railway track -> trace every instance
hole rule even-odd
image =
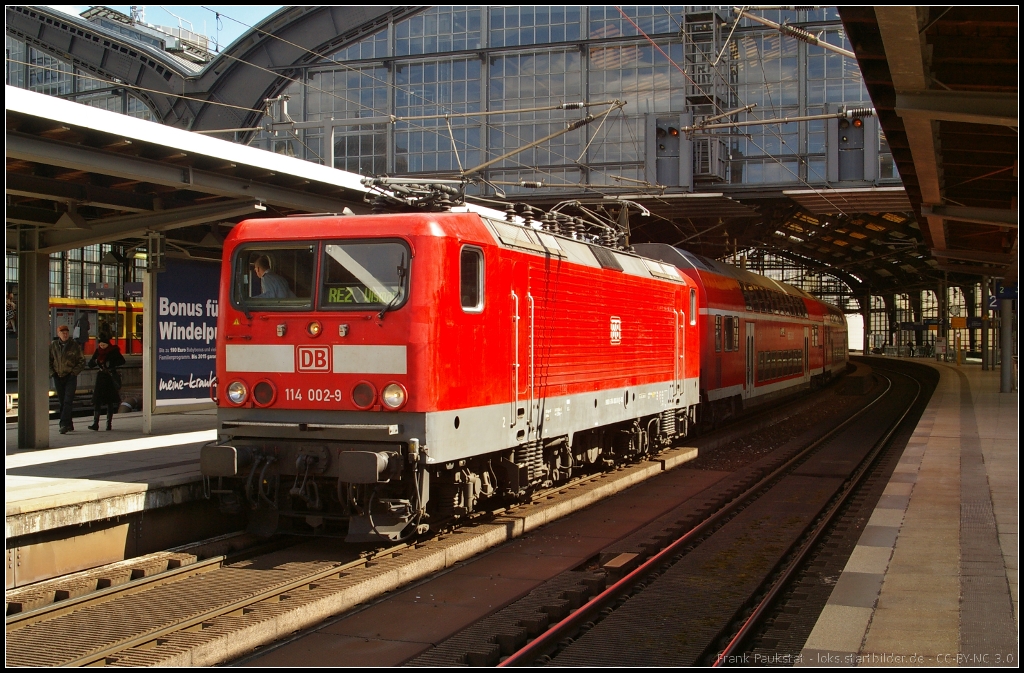
[[[359,550],[332,540],[309,540],[234,564],[222,558],[187,564],[147,587],[130,583],[92,595],[57,601],[7,618],[7,665],[212,665],[240,656],[260,646],[442,569],[650,477],[693,457],[693,448],[666,451],[655,460],[588,477],[539,495],[531,504],[496,513],[431,539],[381,550]],[[766,427],[809,406],[814,400],[806,399],[789,404],[785,413],[777,409],[746,418],[744,428],[727,428],[703,439],[704,447],[727,444],[754,427]]]
[[[800,438],[777,450],[778,465],[701,523],[670,539],[635,569],[612,581],[608,588],[503,660],[502,666],[547,664],[576,666],[697,665],[751,664],[746,646],[802,564],[871,469],[917,401],[920,387],[895,373],[887,377],[887,389],[853,417],[826,432]]]

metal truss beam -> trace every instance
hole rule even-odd
[[[154,208],[153,197],[149,195],[76,183],[20,173],[7,172],[6,194],[56,201],[68,204],[87,205],[116,210],[141,212],[150,211]]]
[[[932,250],[932,255],[939,258],[954,259],[1007,266],[1016,261],[1016,256],[1008,254],[980,251],[974,251],[945,249],[943,250]]]
[[[309,193],[187,167],[176,166],[141,158],[116,154],[69,143],[38,138],[16,133],[8,133],[6,154],[8,158],[119,177],[232,198],[244,198],[304,212],[340,212],[353,202],[324,197]]]
[[[49,253],[127,238],[142,236],[149,232],[165,231],[259,212],[255,208],[258,202],[251,199],[240,199],[231,201],[121,217],[92,220],[90,229],[42,232],[38,252]]]
[[[996,226],[1018,228],[1018,216],[1017,211],[989,208],[951,206],[931,206],[923,205],[921,215],[941,217],[945,219],[985,224]]]
[[[912,118],[1017,127],[1018,123],[1018,98],[1016,94],[981,92],[923,90],[925,91],[897,91],[895,107],[897,114],[905,119]]]

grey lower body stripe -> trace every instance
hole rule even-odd
[[[961,486],[960,493],[960,624],[961,652],[965,655],[989,656],[976,661],[991,661],[993,655],[1017,654],[1017,640],[1012,601],[997,530],[988,477],[982,451],[969,383],[965,374],[957,370],[960,381]]]

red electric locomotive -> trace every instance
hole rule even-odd
[[[835,307],[819,301],[800,289],[748,271],[663,244],[642,244],[634,246],[637,253],[675,266],[698,288],[700,309],[699,325],[701,345],[701,422],[710,425],[741,410],[811,386],[821,385],[830,378],[845,371],[848,359],[847,328],[844,314]]]
[[[437,518],[471,512],[481,498],[521,498],[537,487],[557,482],[585,468],[634,459],[667,446],[695,423],[699,396],[698,292],[706,294],[702,281],[667,263],[597,243],[581,228],[517,224],[465,212],[252,220],[237,225],[225,242],[217,345],[219,441],[202,450],[202,468],[225,507],[249,507],[257,528],[324,531],[346,522],[349,541],[400,540]]]

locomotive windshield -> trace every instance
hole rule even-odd
[[[244,247],[238,252],[235,260],[232,296],[236,305],[243,310],[278,311],[308,310],[312,308],[312,300],[316,262],[316,245],[307,244],[294,246],[265,244]]]
[[[325,244],[323,253],[321,309],[364,309],[372,306],[397,307],[405,300],[407,271],[410,257],[406,246],[397,242],[335,242]]]

